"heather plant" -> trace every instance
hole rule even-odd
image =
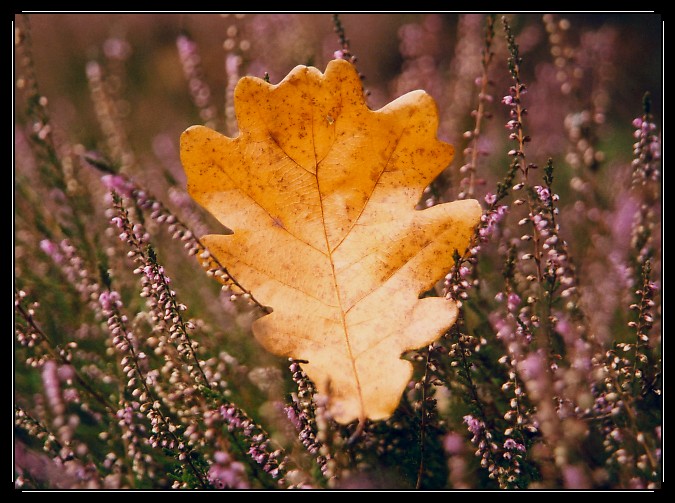
[[[18,15],[15,19],[14,240],[14,486],[19,489],[195,490],[368,489],[659,489],[662,481],[662,196],[660,112],[660,23],[656,15],[413,14],[273,14]],[[432,344],[402,355],[415,369],[397,408],[388,419],[342,422],[333,417],[330,392],[322,394],[303,369],[306,361],[279,357],[265,351],[252,335],[251,322],[273,311],[205,245],[204,235],[230,233],[188,195],[178,147],[181,131],[197,123],[231,136],[237,135],[234,89],[241,76],[254,75],[276,85],[296,65],[314,65],[322,72],[331,59],[344,59],[358,70],[367,104],[374,110],[412,89],[425,89],[437,102],[440,139],[455,145],[455,160],[424,190],[418,209],[460,199],[479,199],[483,211],[468,248],[454,252],[454,265],[426,296],[444,297],[459,308],[456,322]]]

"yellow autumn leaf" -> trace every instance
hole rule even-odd
[[[420,211],[415,208],[424,188],[453,160],[453,147],[436,139],[438,119],[434,100],[423,91],[412,91],[375,112],[366,107],[359,78],[350,62],[331,60],[324,74],[312,67],[298,66],[278,85],[271,85],[258,78],[242,77],[235,90],[235,105],[240,134],[232,139],[200,125],[188,128],[181,137],[181,159],[187,175],[189,194],[234,233],[230,235],[207,235],[202,240],[214,256],[263,303],[274,310],[253,323],[256,339],[272,353],[309,362],[302,366],[321,392],[329,395],[331,411],[338,422],[385,419],[393,413],[412,374],[412,364],[400,358],[403,352],[430,344],[455,322],[458,310],[455,303],[439,297],[421,298],[453,265],[453,250],[464,252],[482,211],[476,200],[455,201]]]

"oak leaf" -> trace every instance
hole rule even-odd
[[[321,392],[329,395],[331,411],[338,422],[385,419],[393,413],[412,374],[412,364],[400,358],[403,352],[429,345],[454,323],[458,310],[454,302],[438,297],[420,298],[453,266],[453,251],[465,252],[482,210],[476,200],[467,200],[441,204],[421,211],[415,209],[424,188],[453,160],[453,147],[436,139],[438,119],[434,100],[423,91],[412,91],[377,111],[371,111],[365,103],[359,78],[350,62],[331,60],[324,74],[312,67],[298,66],[277,86],[253,77],[243,77],[235,88],[235,105],[240,134],[232,139],[200,125],[188,128],[181,136],[181,159],[187,175],[189,194],[234,233],[229,235],[207,235],[202,240],[214,256],[263,303],[274,310],[254,322],[252,329],[257,340],[272,353],[309,362],[302,366]]]

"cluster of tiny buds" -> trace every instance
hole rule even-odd
[[[659,168],[661,156],[661,143],[656,131],[656,125],[652,120],[650,114],[646,114],[641,118],[635,118],[632,125],[635,127],[634,136],[637,140],[633,146],[634,159],[632,163],[634,171],[633,183],[643,185],[650,181],[657,182],[660,174]]]
[[[123,356],[120,362],[123,371],[129,379],[127,386],[133,396],[142,401],[146,401],[150,398],[145,387],[146,379],[138,366],[147,359],[147,355],[136,350],[137,342],[133,332],[126,330],[127,316],[120,313],[122,305],[119,293],[115,291],[102,291],[99,300],[103,313],[108,317],[107,326],[112,336],[113,347]]]
[[[119,236],[121,240],[126,241],[131,249],[128,254],[138,265],[133,272],[141,276],[141,289],[140,296],[146,298],[146,302],[151,312],[151,318],[158,328],[169,332],[169,341],[174,344],[182,358],[194,382],[210,387],[197,357],[198,343],[190,339],[188,331],[196,328],[193,321],[184,321],[181,312],[187,310],[186,306],[177,301],[175,291],[170,287],[171,279],[165,274],[163,266],[158,264],[151,248],[146,246],[149,237],[140,223],[131,223],[128,213],[122,205],[121,201],[116,200],[114,204],[118,214],[112,218],[112,222],[122,231]],[[162,352],[165,342],[162,338],[155,351]]]
[[[153,198],[144,190],[139,188],[129,179],[121,175],[114,175],[107,174],[101,177],[101,179],[107,189],[124,197],[135,202],[139,207],[150,211],[150,217],[159,223],[166,224],[169,231],[173,239],[178,239],[185,243],[184,245],[189,255],[194,255],[201,251],[198,243],[190,230],[185,227],[181,222],[158,201]],[[113,217],[112,221],[119,227],[121,223],[119,217]],[[115,210],[120,211],[122,205],[115,203]],[[126,236],[120,236],[121,239],[126,241]],[[139,241],[145,241],[140,238]]]
[[[138,416],[148,407],[147,402],[152,400],[148,386],[152,381],[152,371],[145,376],[139,368],[148,362],[145,354],[135,349],[137,344],[133,332],[127,330],[125,325],[128,321],[126,315],[121,314],[122,304],[120,294],[113,290],[102,290],[98,283],[90,281],[88,290],[91,296],[96,296],[96,306],[93,310],[100,318],[105,319],[111,336],[111,343],[121,356],[120,366],[128,379],[126,388],[134,399],[130,405],[125,405],[118,411],[119,425],[123,431],[122,436],[127,440],[126,445],[127,453],[137,473],[145,473],[144,456],[139,446],[140,438],[144,438],[144,426],[137,422],[132,422],[129,414],[133,409]],[[59,250],[64,254],[54,259],[68,264],[75,258],[74,251],[62,245]],[[109,456],[105,459],[111,463],[116,460]],[[89,277],[81,274],[82,280]],[[151,443],[157,444],[156,440],[151,439]],[[50,249],[53,255],[58,253]],[[86,282],[80,281],[86,286]],[[70,258],[70,262],[65,259]]]
[[[492,439],[492,434],[487,430],[484,422],[472,415],[465,415],[463,419],[467,426],[467,428],[472,435],[471,441],[477,448],[475,455],[480,458],[480,464],[482,468],[487,468],[490,478],[496,478],[496,466],[493,453],[498,450],[498,445]]]
[[[134,400],[130,404],[124,403],[117,412],[118,424],[124,431],[123,435],[129,440],[128,447],[130,456],[141,470],[141,451],[135,448],[136,440],[145,433],[145,428],[132,419],[140,418],[144,413],[151,425],[151,434],[147,442],[155,448],[177,449],[179,461],[185,461],[189,448],[178,436],[180,425],[174,425],[172,421],[161,413],[161,403],[154,396],[151,390],[157,376],[157,371],[143,372],[141,368],[147,366],[147,354],[136,349],[136,342],[133,332],[126,330],[125,325],[128,320],[126,316],[119,313],[122,305],[119,293],[115,291],[103,291],[99,298],[102,311],[108,316],[108,328],[113,337],[112,343],[121,356],[120,367],[128,379],[126,386]]]
[[[653,432],[623,427],[621,419],[617,420],[630,406],[620,398],[626,395],[627,381],[618,388],[612,385],[611,378],[606,378],[606,390],[597,397],[594,412],[614,419],[605,429],[604,434],[603,447],[608,456],[606,466],[616,468],[634,465],[642,476],[633,477],[630,482],[631,486],[638,488],[654,488],[657,475],[657,468],[662,454],[660,447],[652,447],[648,444],[655,440],[654,444],[659,445],[661,436],[659,427]],[[631,364],[627,359],[614,355],[613,368],[627,366]],[[642,448],[634,449],[626,447],[633,444],[638,444]]]
[[[662,452],[660,448],[656,447],[650,455],[646,452],[642,452],[626,447],[635,441],[644,448],[649,449],[645,444],[648,432],[639,431],[636,435],[628,429],[613,425],[606,428],[606,433],[603,443],[604,450],[609,456],[606,462],[607,466],[613,466],[617,468],[634,465],[643,476],[632,477],[628,482],[631,489],[654,489],[658,487],[655,480],[658,475],[655,465],[661,458]],[[657,442],[661,442],[661,427],[657,426],[652,434]],[[612,413],[618,416],[618,407],[614,408]],[[616,402],[616,393],[609,393],[615,395],[612,400]],[[652,479],[651,483],[644,479]]]
[[[345,439],[340,435],[333,417],[329,409],[330,399],[329,395],[325,394],[314,394],[315,410],[315,417],[317,432],[317,441],[322,444],[319,450],[319,454],[327,461],[321,468],[322,473],[327,480],[329,487],[333,486],[342,473],[332,452],[339,452],[344,446]]]
[[[514,292],[505,293],[500,291],[495,297],[496,301],[501,303],[506,300],[506,304],[507,312],[506,316],[498,312],[491,313],[489,317],[497,338],[503,341],[507,349],[512,356],[519,354],[523,346],[529,345],[532,341],[532,334],[529,327],[533,321],[530,315],[531,310],[529,304],[534,300],[529,298],[527,303],[523,304],[520,297]]]
[[[648,344],[649,340],[649,332],[654,322],[654,316],[652,311],[655,306],[653,298],[658,289],[657,284],[649,280],[648,276],[645,274],[644,284],[641,288],[635,291],[636,296],[640,299],[638,303],[631,304],[630,309],[638,312],[638,321],[631,321],[627,323],[629,327],[637,329],[638,340],[638,344]]]
[[[19,406],[15,406],[15,425],[21,428],[34,438],[40,440],[43,444],[43,450],[53,456],[59,458],[63,461],[67,461],[73,459],[73,452],[69,447],[62,445],[55,434],[50,431],[47,427],[25,410]]]
[[[311,454],[317,454],[320,446],[316,441],[315,434],[311,425],[312,420],[307,413],[300,409],[299,400],[296,394],[292,394],[292,404],[284,408],[288,418],[297,431],[298,437],[300,441]]]
[[[82,462],[82,458],[87,456],[88,449],[85,443],[72,444],[67,438],[58,439],[58,435],[53,433],[42,423],[21,407],[15,406],[15,425],[24,430],[28,434],[42,443],[42,447],[45,453],[52,458],[52,466],[43,458],[38,460],[40,469],[47,471],[56,470],[59,477],[70,482],[72,488],[93,489],[100,489],[102,485],[99,472],[92,462]],[[21,487],[28,480],[32,479],[30,471],[25,474],[30,476],[25,478],[22,468],[16,464],[15,469],[19,475],[15,482],[15,487]],[[16,446],[21,449],[22,444]],[[59,429],[64,430],[65,425]],[[63,433],[60,437],[66,437]]]
[[[142,477],[148,470],[148,466],[152,461],[152,457],[149,453],[144,454],[141,445],[146,440],[146,427],[143,423],[144,414],[140,410],[140,404],[136,401],[128,402],[121,399],[118,410],[114,413],[117,420],[117,424],[122,431],[121,437],[124,441],[124,445],[128,458],[132,460],[134,473]],[[110,469],[119,459],[115,453],[111,451],[107,454],[103,463],[104,467]],[[103,440],[110,440],[114,447],[114,441],[115,437],[111,435],[109,431],[103,431],[98,436]]]
[[[488,206],[487,209],[481,217],[480,224],[478,228],[478,235],[480,242],[485,243],[494,234],[497,229],[499,223],[506,215],[508,211],[508,207],[505,205],[496,205],[496,196],[490,192],[488,192],[485,197],[485,201]]]
[[[32,349],[32,355],[26,359],[26,364],[33,368],[42,368],[44,364],[52,358],[56,357],[62,364],[67,364],[71,362],[72,358],[72,351],[78,348],[78,343],[72,341],[61,345],[55,346],[49,341],[35,322],[34,317],[39,304],[36,300],[27,306],[24,306],[26,295],[25,291],[20,290],[15,293],[14,307],[16,311],[26,324],[17,323],[15,327],[15,333],[17,340],[21,345]],[[49,349],[45,349],[42,342],[46,342]]]
[[[27,295],[25,291],[21,290],[15,291],[14,303],[15,307],[28,323],[28,325],[24,327],[17,325],[15,329],[17,340],[21,345],[31,348],[39,344],[42,340],[41,334],[35,330],[31,323],[36,311],[39,306],[39,302],[35,301],[24,307],[23,302]]]
[[[233,460],[229,453],[222,451],[216,451],[213,456],[213,462],[208,471],[208,481],[217,489],[249,489],[250,485],[247,479],[245,467],[242,463]]]
[[[647,436],[653,437],[650,432],[626,425],[622,417],[625,413],[629,417],[634,414],[631,403],[635,395],[634,380],[642,376],[639,359],[640,354],[637,347],[634,354],[632,344],[618,343],[615,348],[610,349],[602,356],[603,366],[597,369],[597,392],[592,408],[593,415],[612,419],[604,429],[603,448],[609,456],[606,462],[607,466],[618,470],[622,466],[633,465],[649,479],[655,480],[657,475],[656,470],[661,454],[661,449],[648,446]],[[648,482],[642,477],[633,477],[629,483],[636,488],[655,487],[654,482]],[[661,440],[659,427],[653,434],[657,445]],[[639,444],[641,449],[625,448],[633,443]],[[653,389],[659,396],[661,390]]]
[[[455,264],[449,273],[445,277],[444,285],[446,290],[445,298],[454,300],[458,302],[468,299],[468,291],[473,286],[477,285],[477,280],[471,277],[472,272],[472,268],[467,265],[471,265],[468,259],[463,261],[460,260],[460,264]]]
[[[109,190],[119,194],[126,198],[135,201],[140,208],[150,211],[150,219],[166,226],[173,239],[177,239],[181,241],[189,256],[196,256],[208,275],[215,278],[224,285],[222,289],[230,294],[230,300],[234,302],[240,298],[254,304],[251,293],[241,288],[237,282],[233,280],[225,268],[216,261],[210,253],[195,236],[193,232],[160,202],[151,196],[144,190],[138,187],[129,179],[121,175],[115,175],[105,174],[101,179]],[[149,236],[146,232],[141,236],[137,236],[139,243],[146,243]],[[112,222],[119,226],[119,220],[114,216]],[[127,254],[131,257],[136,256],[133,249]],[[127,236],[120,235],[120,239],[125,240]]]
[[[558,280],[561,289],[561,296],[568,299],[576,290],[574,272],[568,258],[567,245],[559,236],[560,227],[555,218],[559,213],[559,209],[554,205],[559,200],[559,196],[551,191],[550,186],[536,185],[532,187],[535,197],[532,203],[533,211],[517,223],[521,226],[532,224],[532,233],[525,233],[519,239],[524,242],[534,241],[534,252],[523,253],[520,257],[521,261],[535,260],[539,263],[546,253],[545,268],[543,272],[544,278],[548,279],[552,289]],[[527,274],[526,279],[533,282],[541,278],[534,274]],[[520,191],[526,186],[523,182],[513,186],[513,191]],[[516,199],[513,204],[517,206],[525,203],[525,199]],[[567,301],[572,303],[568,307],[573,309],[574,305],[572,300]],[[546,172],[550,174],[551,165],[549,164]]]
[[[228,431],[238,433],[244,437],[248,445],[247,454],[266,472],[281,485],[285,484],[283,479],[288,461],[284,453],[281,449],[271,450],[270,445],[270,440],[266,433],[252,420],[241,410],[231,404],[229,405],[222,405],[219,409],[220,416],[227,426]]]
[[[539,430],[537,421],[531,418],[528,409],[522,404],[527,397],[527,395],[524,384],[520,381],[516,369],[519,362],[515,355],[510,356],[504,355],[497,360],[506,367],[508,374],[508,380],[501,386],[501,390],[506,394],[512,392],[512,396],[509,401],[509,409],[504,415],[504,420],[508,422],[510,426],[504,430],[504,435],[507,439],[504,444],[506,451],[502,456],[508,460],[512,460],[515,466],[512,468],[519,468],[519,463],[517,458],[522,456],[526,449],[524,445],[513,438],[515,433],[520,433],[524,430],[530,433],[535,433]]]
[[[150,421],[151,429],[151,435],[149,438],[149,444],[154,448],[165,448],[171,450],[177,450],[179,453],[177,458],[181,461],[185,461],[189,452],[189,447],[179,437],[181,425],[176,425],[167,417],[160,412],[161,405],[158,400],[152,403],[147,403],[143,410]]]
[[[656,214],[654,208],[658,195],[658,188],[657,183],[660,177],[661,143],[660,139],[656,132],[657,127],[653,120],[650,110],[651,106],[651,97],[647,93],[644,98],[644,113],[641,118],[637,118],[632,122],[635,129],[634,136],[636,140],[634,146],[633,175],[632,182],[634,188],[642,188],[642,200],[639,208],[635,215],[631,231],[631,245],[637,252],[636,262],[641,270],[634,270],[635,276],[642,276],[642,287],[637,294],[640,299],[638,321],[631,321],[629,326],[636,329],[638,337],[637,346],[646,345],[648,340],[648,332],[651,327],[653,320],[651,309],[647,304],[651,299],[653,290],[649,278],[651,266],[649,258],[652,253],[654,245],[653,236],[655,228]]]
[[[644,389],[648,387],[656,394],[660,396],[661,390],[652,386],[643,377],[643,372],[650,359],[647,354],[650,346],[650,334],[654,321],[653,311],[655,304],[653,298],[659,287],[650,279],[651,269],[651,263],[648,259],[642,266],[642,281],[639,289],[634,291],[638,301],[630,305],[630,309],[636,312],[637,319],[628,322],[628,326],[636,331],[635,343],[623,342],[617,343],[616,347],[624,353],[633,352],[633,362],[619,369],[620,374],[629,381],[638,380]]]
[[[297,393],[292,393],[292,404],[284,408],[287,416],[298,432],[298,437],[300,441],[311,454],[316,455],[319,466],[323,469],[326,464],[326,458],[318,454],[322,444],[316,439],[316,425],[315,416],[316,412],[313,398],[315,391],[314,386],[302,369],[297,361],[291,359],[289,368],[292,374],[292,378],[298,387]]]
[[[32,130],[35,137],[43,141],[48,138],[52,131],[51,125],[44,123],[40,121],[35,121],[32,126]],[[47,99],[42,96],[42,103],[47,104]]]
[[[111,223],[117,227],[121,231],[118,236],[120,240],[125,242],[132,248],[126,255],[131,258],[137,259],[139,255],[142,255],[142,251],[149,241],[149,236],[142,224],[138,223],[132,224],[129,218],[127,210],[123,207],[120,201],[115,203],[115,208],[111,212],[114,216],[111,217]]]
[[[520,83],[510,87],[510,94],[503,97],[502,103],[510,108],[509,113],[510,119],[505,125],[505,129],[512,131],[509,135],[509,139],[519,142],[518,148],[510,150],[508,153],[509,156],[522,158],[525,155],[523,149],[524,145],[532,139],[528,136],[524,135],[523,130],[522,117],[527,114],[527,110],[521,107],[521,96],[527,92],[526,86]]]
[[[196,329],[194,321],[184,321],[182,314],[187,308],[184,304],[177,302],[174,290],[170,288],[171,280],[164,272],[163,267],[150,259],[141,267],[137,268],[134,272],[141,275],[141,281],[142,289],[140,295],[147,298],[146,302],[151,309],[151,319],[160,326],[168,331],[169,339],[175,346],[185,363],[194,382],[210,386],[201,368],[197,355],[199,348],[198,343],[190,338],[188,331]],[[157,347],[161,350],[163,343],[161,339]]]
[[[354,64],[357,62],[357,58],[352,54],[349,45],[349,41],[346,37],[344,29],[338,15],[334,14],[332,18],[335,32],[338,36],[338,40],[340,44],[341,49],[334,52],[334,59],[343,59],[348,61]]]
[[[446,276],[444,283],[446,298],[455,300],[460,303],[468,298],[468,289],[478,284],[478,279],[474,277],[474,266],[482,244],[488,242],[489,238],[497,231],[498,225],[504,218],[508,211],[508,207],[504,205],[496,205],[496,196],[489,192],[484,199],[488,207],[481,216],[476,233],[476,239],[474,239],[463,257],[461,257]]]

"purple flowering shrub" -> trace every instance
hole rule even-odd
[[[15,69],[14,324],[14,467],[16,489],[358,489],[656,489],[662,481],[661,139],[659,130],[661,39],[659,17],[647,15],[569,15],[395,14],[331,16],[327,14],[189,15],[39,15],[15,18]],[[341,425],[330,417],[329,396],[319,395],[297,361],[287,361],[264,352],[251,334],[250,323],[268,309],[201,244],[200,235],[226,231],[188,197],[177,148],[180,131],[197,122],[235,136],[234,87],[242,75],[257,75],[276,83],[297,63],[324,67],[331,58],[347,59],[361,72],[368,101],[373,109],[412,89],[424,88],[437,102],[441,119],[438,137],[456,146],[456,160],[426,189],[419,208],[466,197],[479,199],[484,211],[470,247],[429,295],[445,296],[461,306],[457,322],[433,345],[404,354],[416,370],[396,412],[389,420]]]

